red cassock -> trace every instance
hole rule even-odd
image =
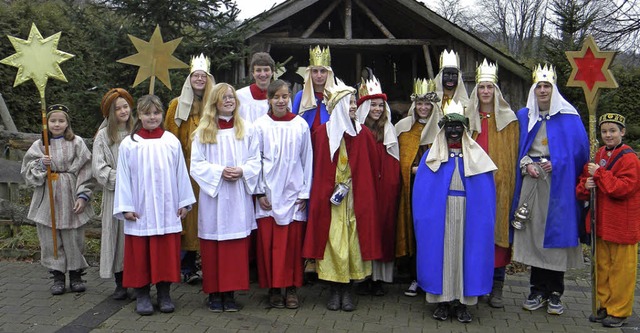
[[[379,158],[375,151],[376,142],[371,132],[363,126],[361,132],[355,137],[344,135],[349,164],[351,170],[354,206],[358,236],[363,260],[378,260],[382,258],[381,235],[377,205],[376,190]],[[331,220],[331,204],[329,200],[334,190],[337,163],[339,152],[335,152],[332,162],[330,157],[329,144],[326,128],[326,124],[322,124],[313,134],[314,158],[314,171],[309,206],[309,214],[303,252],[305,258],[323,259],[328,238]]]

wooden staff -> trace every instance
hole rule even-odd
[[[52,237],[53,245],[53,254],[55,259],[58,259],[57,250],[57,236],[56,227],[55,206],[54,201],[53,188],[50,165],[46,165],[47,177],[47,185],[49,197],[49,201],[51,220]],[[49,156],[49,148],[48,127],[48,123],[46,114],[45,99],[41,94],[41,110],[43,133],[43,140],[45,155]]]

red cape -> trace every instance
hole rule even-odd
[[[398,213],[400,188],[401,184],[400,173],[400,166],[399,161],[387,153],[386,147],[381,141],[376,144],[376,150],[379,157],[379,170],[377,198],[377,203],[381,233],[381,244],[383,251],[382,262],[389,262],[395,260],[395,250],[396,224]]]
[[[363,127],[360,133],[355,138],[348,135],[344,136],[352,177],[352,183],[355,215],[360,248],[363,260],[377,260],[382,258],[382,248],[380,243],[381,233],[376,202],[376,195],[378,156],[375,152],[376,143],[372,134],[367,128]],[[323,259],[324,253],[328,239],[331,220],[331,204],[329,200],[334,190],[337,163],[339,151],[335,152],[333,162],[330,158],[329,142],[326,130],[326,125],[322,123],[313,134],[314,152],[314,172],[310,197],[309,210],[305,241],[303,249],[303,256],[307,258]]]

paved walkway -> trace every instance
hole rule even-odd
[[[268,309],[265,291],[252,284],[250,291],[238,293],[237,299],[244,308],[239,312],[215,314],[205,308],[205,296],[198,286],[179,284],[172,285],[172,296],[178,309],[172,314],[155,313],[151,316],[141,317],[134,312],[135,302],[111,300],[109,296],[114,286],[112,281],[98,278],[98,267],[89,268],[85,277],[88,290],[84,293],[53,296],[48,292],[51,281],[45,269],[38,263],[0,261],[0,332],[138,332],[142,331],[163,332],[391,332],[506,332],[510,333],[543,332],[632,332],[640,331],[640,318],[634,313],[628,324],[621,329],[607,329],[598,324],[591,323],[586,319],[590,313],[590,287],[588,282],[580,279],[586,274],[567,274],[565,294],[562,299],[565,305],[565,313],[560,316],[549,315],[542,309],[532,312],[521,309],[520,304],[528,293],[527,274],[508,275],[505,290],[506,308],[492,309],[483,303],[471,308],[473,323],[462,324],[454,320],[440,322],[430,318],[434,307],[425,303],[423,295],[412,298],[402,295],[403,285],[387,285],[387,296],[379,297],[367,296],[358,298],[358,310],[349,313],[328,311],[325,307],[328,289],[321,283],[303,287],[299,293],[303,305],[297,310]],[[634,309],[640,309],[640,293],[636,292]]]

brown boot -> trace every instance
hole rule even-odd
[[[286,298],[285,302],[286,308],[291,309],[297,309],[299,306],[299,302],[297,294],[297,291],[295,286],[290,287],[286,288]]]

